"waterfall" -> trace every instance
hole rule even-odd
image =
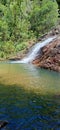
[[[37,55],[38,51],[40,51],[41,48],[48,44],[55,39],[55,37],[52,37],[48,38],[45,40],[41,42],[36,43],[30,50],[28,54],[27,53],[26,57],[25,57],[21,60],[11,62],[13,63],[29,63],[30,61],[30,63],[34,60]]]

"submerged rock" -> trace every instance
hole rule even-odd
[[[56,37],[56,39],[49,44],[44,47],[43,47],[41,51],[43,52],[37,56],[39,57],[35,57],[37,58],[33,61],[33,64],[35,64],[40,67],[42,67],[48,69],[54,70],[60,72],[60,35]]]
[[[8,123],[8,121],[0,121],[0,129],[5,127]]]

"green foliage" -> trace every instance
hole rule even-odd
[[[23,42],[23,43],[17,45],[16,48],[16,52],[23,50],[27,47],[26,43]]]
[[[37,37],[41,34],[45,33],[47,31],[53,26],[54,26],[55,23],[56,25],[57,15],[57,10],[56,12],[57,8],[56,3],[51,0],[47,1],[49,0],[43,0],[41,4],[40,5],[37,1],[34,5],[34,8],[31,13],[30,18],[31,28]]]
[[[0,51],[0,57],[3,58],[5,57],[5,55],[3,51]]]
[[[4,57],[4,55],[8,55],[13,53],[16,52],[20,51],[26,48],[27,46],[26,41],[29,41],[30,39],[34,40],[32,39],[37,38],[39,37],[46,32],[49,31],[50,28],[56,24],[57,18],[57,6],[56,2],[53,2],[53,0],[41,0],[43,1],[39,0],[0,0],[0,57]]]
[[[7,43],[6,41],[3,47],[4,52],[7,54],[7,53],[10,54],[14,52],[15,48],[12,41],[8,41]]]

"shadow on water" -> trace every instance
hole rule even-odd
[[[46,95],[38,94],[35,93],[31,91],[32,92],[26,92],[22,87],[21,85],[20,87],[16,85],[7,85],[9,86],[2,84],[0,84],[0,120],[6,120],[9,122],[5,129],[3,130],[59,130],[60,128],[60,104],[59,99],[60,101],[60,95],[52,95],[51,93]]]

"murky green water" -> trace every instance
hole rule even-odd
[[[37,68],[32,65],[20,64],[14,64],[4,63],[0,63],[0,120],[8,120],[9,123],[4,130],[60,130],[60,73],[55,72],[47,70]]]

